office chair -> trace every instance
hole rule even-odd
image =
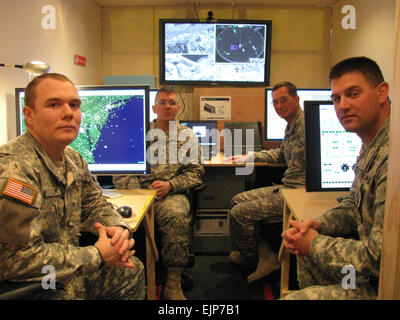
[[[189,274],[186,269],[191,268],[195,265],[195,256],[193,252],[193,244],[194,224],[197,212],[198,202],[198,196],[200,192],[206,188],[206,184],[202,183],[192,188],[187,191],[187,195],[189,200],[190,206],[190,213],[192,217],[190,228],[189,247],[189,257],[188,262],[184,269],[182,276],[182,287],[183,291],[189,291],[193,286],[193,279]],[[164,285],[166,274],[166,269],[162,262],[161,258],[156,264],[156,281],[158,285]],[[156,228],[155,233],[155,239],[158,250],[161,251],[161,235]]]
[[[185,270],[187,268],[192,268],[195,264],[195,256],[193,250],[193,246],[194,228],[195,220],[197,213],[198,203],[198,199],[199,193],[205,189],[206,185],[203,183],[199,185],[192,188],[188,190],[188,196],[190,204],[190,211],[192,216],[190,232],[189,255],[189,259],[187,264],[183,272],[182,277],[182,281],[181,285],[183,290],[188,292],[193,286],[193,280],[191,276]]]

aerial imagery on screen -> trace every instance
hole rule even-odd
[[[262,25],[235,24],[181,23],[166,23],[165,28],[165,80],[178,81],[242,81],[263,82],[265,74],[265,48],[266,26]]]

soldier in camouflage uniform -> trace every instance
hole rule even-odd
[[[230,257],[233,262],[238,264],[257,265],[256,271],[248,276],[247,281],[251,283],[270,274],[271,272],[280,268],[276,253],[272,251],[268,243],[261,239],[261,228],[263,223],[273,223],[282,221],[283,211],[283,201],[279,189],[284,188],[296,188],[305,185],[304,125],[304,116],[299,104],[299,99],[296,86],[289,82],[282,82],[275,85],[272,92],[274,108],[279,116],[287,121],[285,136],[280,148],[250,153],[246,156],[235,156],[233,160],[275,163],[285,162],[287,166],[281,185],[260,188],[244,192],[234,196],[232,200],[233,206],[230,212],[230,231],[232,250]]]
[[[143,299],[145,295],[144,286],[144,266],[133,254],[132,247],[135,241],[130,238],[130,229],[122,218],[102,196],[101,189],[91,176],[86,163],[79,153],[68,146],[77,136],[81,120],[80,99],[75,87],[69,79],[60,74],[45,74],[34,79],[25,89],[25,102],[24,113],[28,132],[0,147],[0,280],[21,281],[44,281],[43,277],[47,275],[48,266],[54,267],[55,290],[51,287],[36,294],[31,298],[38,299]],[[80,231],[89,231],[100,236],[93,246],[79,247],[79,239]]]
[[[356,164],[353,185],[340,204],[315,219],[304,222],[289,221],[293,227],[283,233],[285,247],[292,253],[304,257],[298,260],[298,279],[301,290],[287,295],[284,299],[376,299],[377,295],[384,222],[386,179],[388,155],[390,115],[389,87],[376,63],[366,57],[356,57],[344,60],[332,68],[330,78],[335,109],[340,122],[347,131],[356,132],[363,142]],[[355,275],[355,279],[343,278],[348,274]]]
[[[192,130],[177,123],[176,117],[180,110],[180,106],[177,100],[177,96],[174,90],[170,88],[161,88],[156,95],[156,103],[153,107],[153,111],[157,114],[157,118],[150,126],[150,138],[152,142],[148,150],[151,166],[150,174],[141,177],[125,176],[113,176],[114,187],[122,189],[149,188],[157,190],[157,196],[154,207],[156,225],[161,235],[162,245],[161,255],[164,264],[167,268],[167,278],[164,290],[164,298],[168,300],[175,300],[186,299],[181,288],[181,276],[184,266],[188,263],[190,226],[191,219],[190,212],[190,205],[187,195],[187,190],[202,183],[202,177],[204,169],[200,162],[200,152],[198,139]],[[187,156],[186,160],[181,157]]]

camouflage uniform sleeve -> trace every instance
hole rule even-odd
[[[362,217],[358,209],[354,209],[354,204],[351,213],[358,221],[358,234],[361,234],[360,240],[350,239],[346,239],[339,237],[333,237],[322,235],[318,235],[313,241],[310,250],[310,255],[311,259],[331,272],[341,272],[342,267],[346,265],[351,265],[355,267],[356,272],[365,275],[379,277],[380,261],[382,244],[385,203],[386,177],[386,167],[384,166],[380,171],[378,175],[375,200],[373,206],[373,221],[369,235],[362,223]],[[336,225],[343,224],[351,220],[350,215],[340,214],[337,212],[329,212],[321,219],[325,229],[328,224],[333,223]],[[354,229],[354,221],[352,225],[347,231]],[[335,214],[338,220],[333,219]],[[350,201],[350,196],[346,201]]]
[[[94,222],[98,222],[108,227],[113,226],[120,226],[130,230],[129,226],[113,207],[111,203],[108,202],[106,198],[102,196],[102,192],[100,186],[95,182],[88,169],[86,162],[82,159],[81,159],[84,170],[82,189],[81,218],[81,229],[87,231],[97,234],[97,231],[94,226]]]
[[[172,178],[168,179],[172,187],[171,193],[177,193],[185,191],[189,189],[202,183],[202,177],[204,174],[204,168],[201,162],[201,154],[199,142],[197,137],[192,130],[183,126],[179,126],[184,128],[179,130],[179,136],[184,135],[181,137],[185,138],[184,142],[184,146],[189,149],[183,148],[183,145],[180,145],[180,149],[178,155],[178,161],[180,165],[179,169],[175,173]],[[179,142],[183,144],[183,141]],[[196,151],[192,153],[194,149]]]
[[[172,192],[176,193],[185,191],[189,189],[202,183],[202,176],[204,173],[204,167],[199,163],[197,164],[182,165],[177,175],[176,175],[171,179],[169,181],[172,187]]]
[[[348,192],[342,201],[335,207],[326,211],[324,214],[315,219],[321,223],[321,228],[320,233],[326,235],[345,236],[353,234],[357,232],[357,225],[356,218],[357,210],[352,199],[352,193]]]
[[[282,149],[282,147],[278,148],[276,148],[268,150],[264,150],[257,152],[250,152],[249,155],[250,159],[252,159],[256,162],[276,163],[285,162],[284,153]]]
[[[0,199],[0,280],[40,281],[44,275],[42,271],[43,266],[47,265],[51,265],[56,269],[57,275],[57,281],[62,281],[71,277],[78,270],[85,272],[90,272],[99,268],[101,262],[101,258],[98,251],[94,246],[90,246],[81,248],[65,243],[59,242],[45,243],[42,236],[43,224],[43,218],[37,200],[30,206],[17,200],[1,197]],[[40,194],[38,194],[36,199],[40,201]]]
[[[138,178],[135,176],[124,175],[121,175],[117,176],[113,176],[113,183],[115,188],[120,189],[140,189],[140,184]]]

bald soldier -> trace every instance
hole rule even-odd
[[[82,156],[68,145],[77,137],[81,121],[80,98],[74,85],[66,76],[50,73],[38,77],[31,81],[25,90],[25,105],[23,111],[28,132],[0,147],[0,281],[41,281],[46,274],[41,273],[50,265],[55,272],[56,288],[41,291],[33,296],[34,299],[143,299],[145,295],[144,286],[144,266],[133,254],[134,240],[130,238],[131,234],[128,226],[102,195],[101,189],[92,177]],[[79,247],[79,236],[81,231],[89,231],[99,236],[96,244],[86,247]]]

